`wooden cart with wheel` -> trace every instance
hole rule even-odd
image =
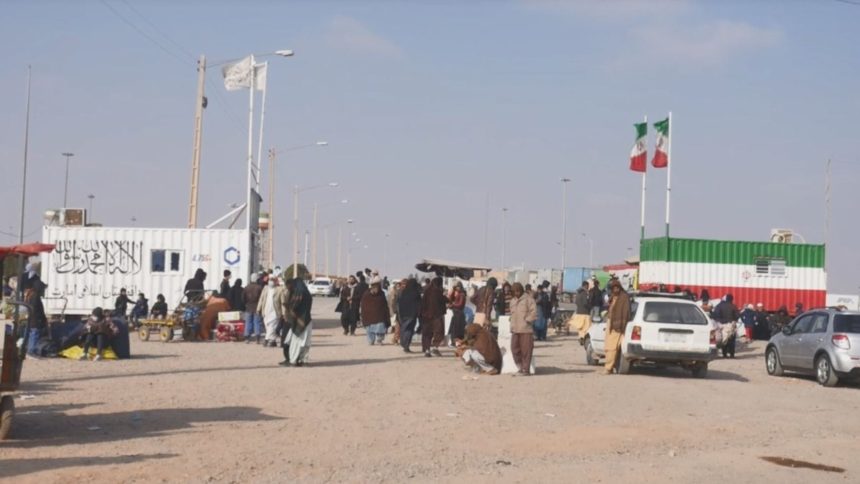
[[[182,336],[183,341],[193,341],[197,333],[203,308],[206,303],[202,300],[189,300],[186,295],[176,309],[164,319],[139,319],[138,337],[142,341],[149,341],[153,334],[158,334],[161,342],[169,342],[173,340],[176,332],[179,331]]]
[[[22,370],[28,346],[28,339],[30,335],[29,315],[32,310],[28,304],[20,301],[7,301],[7,303],[16,307],[11,324],[5,324],[3,328],[3,334],[2,363],[0,363],[0,440],[4,440],[10,432],[15,409],[14,400],[14,394],[19,388]],[[19,256],[19,267],[23,267],[23,258],[37,255],[42,252],[48,252],[54,250],[54,245],[36,243],[7,247],[0,247],[0,264],[7,255]],[[19,308],[26,308],[26,316]]]

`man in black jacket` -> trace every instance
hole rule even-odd
[[[722,357],[735,358],[736,329],[734,326],[739,317],[739,312],[733,301],[733,294],[727,294],[723,300],[713,309],[713,318],[722,325],[723,338]]]
[[[220,297],[229,301],[230,295],[230,287],[231,270],[223,270],[223,278],[220,285],[219,295]],[[230,308],[235,309],[236,308]]]
[[[409,278],[405,283],[405,285],[400,294],[397,302],[400,321],[400,344],[404,352],[411,353],[410,345],[414,335],[416,323],[418,318],[421,306],[421,289],[417,281],[413,278]]]

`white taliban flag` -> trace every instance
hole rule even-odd
[[[253,59],[251,55],[237,62],[224,66],[222,72],[224,79],[225,88],[230,91],[238,90],[244,88],[250,88],[253,81],[254,72]]]
[[[255,88],[260,91],[264,91],[266,88],[267,72],[267,68],[268,62],[263,62],[265,63],[255,65],[255,77],[256,75],[255,84]]]

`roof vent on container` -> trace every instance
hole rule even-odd
[[[781,229],[777,228],[771,230],[771,234],[770,241],[777,243],[792,243],[794,235],[794,231],[790,229]]]

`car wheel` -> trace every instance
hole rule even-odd
[[[767,373],[772,376],[783,376],[784,372],[783,368],[781,364],[779,356],[775,347],[769,347],[766,353],[766,365]]]
[[[835,387],[839,380],[827,355],[823,354],[817,358],[815,363],[816,373],[816,378],[819,384],[826,387]]]
[[[595,357],[593,350],[592,342],[589,337],[586,337],[585,347],[586,355],[586,361],[588,365],[599,365],[599,359]]]
[[[628,360],[619,352],[617,357],[618,361],[616,365],[616,370],[618,374],[629,374],[631,370],[631,362]]]
[[[699,378],[701,379],[706,378],[708,371],[708,363],[696,363],[691,370],[692,376],[695,378]]]

